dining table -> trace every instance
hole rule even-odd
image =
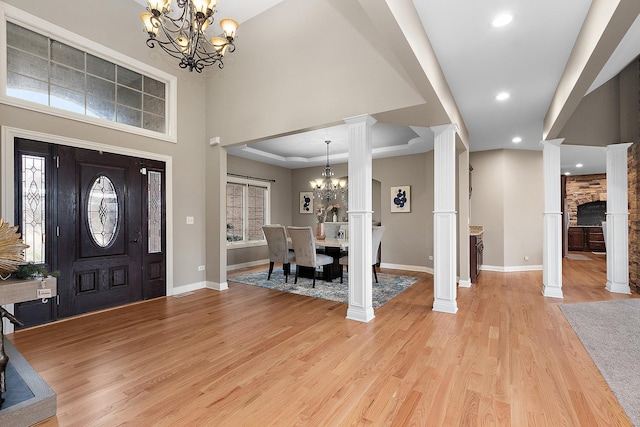
[[[323,266],[323,280],[328,281],[332,281],[332,280],[340,277],[341,269],[339,262],[340,257],[346,255],[349,247],[349,239],[327,238],[323,240],[317,240],[316,238],[315,244],[317,251],[333,257],[333,263]]]

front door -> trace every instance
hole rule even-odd
[[[84,150],[68,147],[59,147],[58,199],[58,269],[62,272],[59,281],[67,285],[59,289],[60,297],[58,316],[65,317],[97,310],[142,299],[141,262],[142,252],[142,231],[141,180],[137,159],[113,154]]]
[[[50,269],[59,271],[57,304],[48,308],[38,301],[18,306],[15,313],[27,326],[155,297],[165,295],[164,196],[164,164],[121,155],[65,146],[47,146],[53,171],[45,192],[52,198],[48,201],[47,228],[53,237],[47,259]],[[20,156],[21,143],[17,142],[16,156]],[[25,146],[33,146],[33,142],[23,142]]]

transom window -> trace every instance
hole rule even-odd
[[[270,184],[264,182],[248,180],[236,180],[227,182],[226,191],[227,240],[228,244],[237,244],[248,243],[253,244],[266,242],[261,227],[269,221],[269,194]]]
[[[6,79],[0,82],[0,102],[51,114],[164,140],[176,142],[176,78],[141,62],[123,55],[13,7],[0,2],[0,14],[6,25],[6,33],[0,36],[0,47],[7,55],[0,55],[7,62],[0,64],[6,73]]]
[[[29,101],[69,111],[162,133],[165,133],[165,87],[164,83],[82,51],[78,49],[27,29],[7,21],[7,95]]]

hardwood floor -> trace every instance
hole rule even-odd
[[[477,285],[458,289],[459,312],[455,315],[432,312],[433,284],[431,275],[415,273],[422,280],[381,308],[369,324],[345,320],[347,305],[230,282],[229,291],[201,290],[187,296],[162,298],[18,332],[8,337],[58,395],[58,416],[40,424],[46,426],[188,426],[293,425],[544,426],[623,426],[632,425],[559,309],[559,304],[639,297],[606,292],[604,256],[589,255],[595,261],[565,260],[563,264],[564,301],[541,296],[541,272],[497,273],[482,270]]]

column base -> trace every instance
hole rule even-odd
[[[464,288],[470,288],[472,284],[471,280],[469,279],[465,279],[467,280],[458,280],[458,286]]]
[[[610,281],[607,281],[606,286],[605,286],[607,290],[613,293],[631,294],[630,288],[628,284],[622,283],[614,283]]]
[[[432,309],[435,311],[453,314],[457,313],[458,309],[457,305],[455,301],[446,301],[448,300],[440,301],[436,301],[438,300],[434,301]]]
[[[544,285],[543,284],[543,288],[542,292],[543,296],[548,297],[559,298],[563,298],[563,295],[562,288],[558,287],[552,287]]]
[[[367,309],[356,307],[352,307],[350,306],[347,311],[346,319],[358,321],[366,323],[370,321],[375,317],[373,308]]]

